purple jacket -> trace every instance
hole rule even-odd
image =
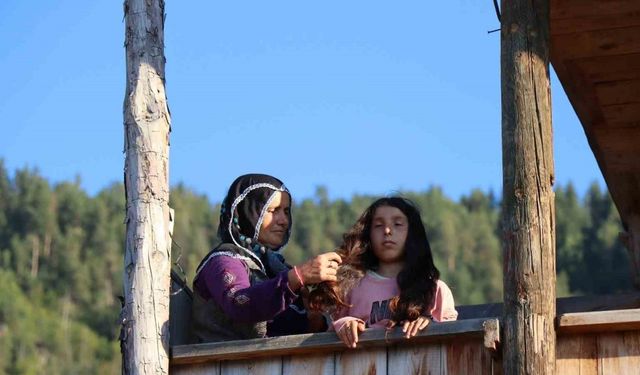
[[[202,299],[212,302],[217,305],[231,322],[239,324],[267,322],[267,336],[275,336],[308,332],[308,319],[300,297],[289,288],[288,271],[282,271],[272,278],[262,281],[252,283],[250,276],[251,271],[245,261],[239,257],[222,255],[213,257],[207,262],[194,281],[194,290]]]

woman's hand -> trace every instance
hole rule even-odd
[[[358,340],[359,333],[365,331],[365,325],[362,321],[355,319],[348,321],[341,326],[336,332],[339,338],[345,343],[347,347],[351,348],[355,348]]]
[[[305,285],[316,284],[325,281],[337,281],[337,270],[342,261],[341,257],[336,252],[328,252],[314,257],[298,267],[298,269]]]
[[[431,320],[425,316],[419,316],[416,320],[412,321],[404,321],[403,324],[402,330],[405,334],[405,338],[410,338],[414,336],[428,326]],[[390,329],[397,325],[397,323],[393,321],[390,321],[386,329]]]

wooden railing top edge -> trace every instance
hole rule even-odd
[[[172,365],[188,364],[220,360],[232,360],[272,356],[350,350],[337,337],[332,331],[320,333],[286,336],[258,339],[220,342],[178,346],[172,347],[171,356]],[[496,343],[500,339],[498,319],[470,319],[442,323],[432,322],[426,329],[411,339],[405,339],[400,328],[393,329],[388,332],[382,329],[374,329],[363,332],[359,338],[358,349],[405,342],[412,343],[422,343],[457,338],[467,338],[471,337],[484,338],[484,345],[489,348],[495,349]]]
[[[640,309],[626,309],[624,310],[617,310],[590,312],[570,313],[562,314],[556,318],[557,333],[577,333],[615,331],[640,330]]]

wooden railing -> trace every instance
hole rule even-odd
[[[390,374],[501,374],[500,324],[496,317],[501,316],[501,303],[470,306],[457,306],[461,320],[453,322],[431,323],[425,331],[410,339],[405,339],[400,331],[368,330],[362,334],[357,349],[348,349],[332,332],[249,340],[173,346],[171,353],[171,373],[182,375],[225,374],[294,374],[311,375]],[[640,292],[613,296],[558,298],[556,323],[557,343],[556,373],[560,375],[571,374],[640,374]]]
[[[306,375],[321,374],[402,374],[409,373],[490,374],[494,365],[493,356],[496,352],[499,340],[499,324],[497,319],[474,319],[451,322],[431,323],[427,329],[411,339],[405,339],[400,329],[388,330],[369,330],[361,334],[357,349],[349,349],[332,333],[323,333],[287,336],[262,339],[213,343],[174,347],[172,351],[172,373],[177,374],[302,374]]]
[[[604,375],[640,375],[640,309],[630,309],[593,312],[571,313],[564,314],[556,318],[557,343],[556,348],[556,374],[560,375],[569,374]]]

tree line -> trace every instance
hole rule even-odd
[[[57,374],[116,373],[120,371],[119,320],[125,228],[125,201],[123,184],[112,184],[92,197],[82,189],[79,180],[52,184],[36,170],[25,168],[10,174],[0,159],[0,374]],[[432,187],[420,192],[399,192],[419,205],[441,278],[451,287],[457,304],[472,304],[502,301],[502,266],[500,242],[500,201],[493,193],[475,190],[455,201],[446,196],[440,188]],[[632,289],[627,251],[618,239],[622,224],[609,194],[594,182],[582,198],[571,184],[556,187],[556,220],[558,296],[614,293]],[[343,234],[377,196],[355,195],[348,199],[329,199],[327,188],[319,187],[313,197],[294,201],[292,239],[283,251],[288,261],[295,264],[314,254],[335,249],[340,243]],[[176,212],[172,252],[175,270],[190,282],[201,257],[215,245],[220,205],[180,183],[171,190],[170,205]]]

